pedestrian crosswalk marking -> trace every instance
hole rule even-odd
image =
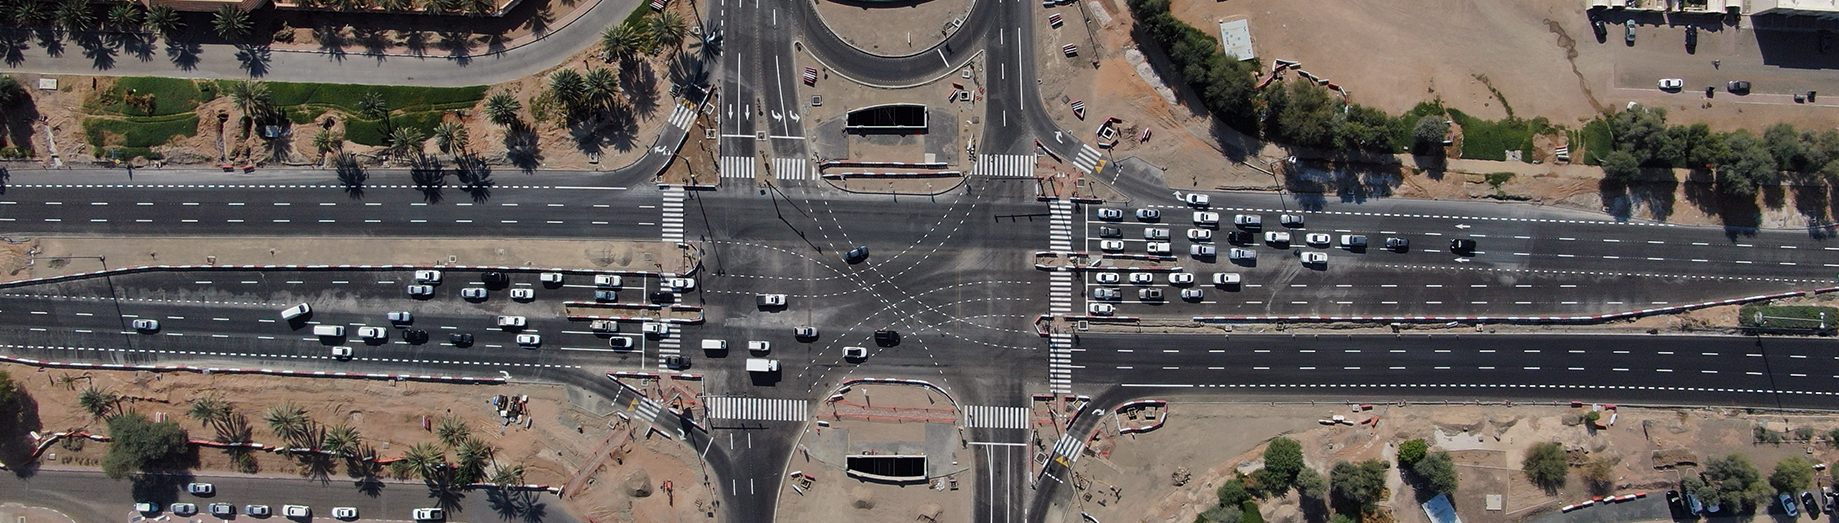
[[[682,242],[684,238],[684,202],[687,198],[687,192],[682,187],[672,186],[662,190],[663,199],[661,208],[662,212],[661,224],[662,234],[662,240],[668,242]]]
[[[666,357],[681,354],[681,338],[677,330],[673,329],[662,336],[659,340],[657,345],[658,351],[657,364],[657,368],[662,371],[672,371],[666,363]]]
[[[721,178],[752,179],[756,178],[755,171],[756,163],[754,157],[744,156],[722,156],[719,160],[719,173]]]
[[[1063,464],[1070,464],[1070,462],[1076,462],[1085,446],[1084,442],[1074,435],[1069,433],[1065,435],[1057,441],[1053,448],[1053,456],[1066,458]]]
[[[1082,170],[1088,173],[1096,173],[1099,167],[1103,162],[1100,152],[1089,145],[1082,143],[1080,149],[1076,155],[1073,163]]]
[[[992,177],[1023,178],[1034,178],[1034,170],[1037,156],[1031,154],[1023,155],[992,154],[978,156],[977,162],[971,174]]]
[[[696,113],[696,104],[685,101],[676,105],[669,120],[670,125],[683,129],[687,129],[694,118]]]
[[[772,158],[772,173],[775,178],[782,181],[793,180],[808,180],[813,178],[808,160],[801,158]]]
[[[802,422],[808,419],[808,402],[803,400],[716,396],[706,398],[705,403],[708,407],[708,418],[733,420]]]
[[[965,426],[971,428],[1024,429],[1030,428],[1029,418],[1031,413],[1027,407],[966,406],[965,406],[963,410],[965,417]]]
[[[1071,394],[1073,341],[1070,334],[1055,333],[1049,335],[1050,347],[1050,391],[1055,394]]]

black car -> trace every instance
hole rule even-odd
[[[674,303],[676,298],[674,293],[667,291],[654,291],[649,294],[650,301],[655,304],[667,304]]]
[[[1595,34],[1599,41],[1606,39],[1607,33],[1606,23],[1602,20],[1594,20],[1592,24]]]
[[[418,345],[424,344],[429,341],[429,335],[427,331],[420,329],[409,329],[403,332],[403,339],[411,344]]]
[[[689,368],[690,362],[687,357],[680,355],[668,355],[663,358],[664,363],[667,367],[667,368],[679,370]]]
[[[877,345],[886,347],[898,345],[900,341],[900,336],[897,331],[889,330],[879,330],[875,332],[874,338]]]
[[[1121,238],[1122,236],[1121,228],[1106,226],[1100,226],[1098,229],[1098,233],[1099,237],[1110,238]]]
[[[869,254],[869,249],[865,246],[859,246],[847,252],[844,256],[845,262],[854,263],[864,260]]]
[[[1248,231],[1238,230],[1232,230],[1227,233],[1227,241],[1232,244],[1237,245],[1247,245],[1254,242],[1254,237],[1252,233]]]
[[[1453,253],[1466,254],[1472,254],[1477,249],[1477,243],[1471,239],[1452,239],[1450,242],[1450,249]]]
[[[1751,88],[1751,84],[1747,81],[1734,80],[1727,83],[1727,91],[1733,94],[1748,94]]]
[[[488,285],[502,285],[508,282],[508,276],[501,272],[488,272],[483,274],[483,282]]]
[[[1801,501],[1807,514],[1811,516],[1821,513],[1821,508],[1818,503],[1816,497],[1811,491],[1803,491],[1801,494]]]
[[[451,333],[448,338],[450,343],[457,347],[468,347],[474,344],[474,336],[468,333]]]

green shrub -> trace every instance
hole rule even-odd
[[[1591,121],[1579,132],[1572,137],[1571,145],[1573,149],[1572,153],[1574,158],[1578,153],[1574,150],[1581,146],[1583,150],[1583,162],[1590,165],[1599,165],[1604,157],[1614,150],[1611,130],[1608,122],[1599,118]]]
[[[1246,500],[1241,503],[1242,515],[1241,523],[1264,523],[1259,506],[1254,500]]]
[[[382,121],[347,119],[346,124],[346,139],[357,144],[376,146],[386,145],[389,132]],[[443,113],[439,112],[421,112],[393,116],[389,121],[390,125],[419,129],[422,136],[432,136],[434,127],[440,123]]]
[[[1820,306],[1788,306],[1748,305],[1739,310],[1739,319],[1742,326],[1758,328],[1818,328],[1823,326],[1830,328],[1839,321],[1839,308]]]
[[[1450,118],[1461,126],[1463,145],[1461,154],[1463,158],[1502,161],[1506,160],[1506,150],[1520,150],[1524,161],[1532,160],[1533,137],[1551,130],[1549,123],[1542,117],[1531,120],[1507,119],[1495,121],[1480,120],[1454,109],[1449,109]]]
[[[280,107],[306,106],[336,108],[349,113],[358,113],[357,102],[370,92],[375,92],[382,96],[391,110],[408,112],[453,110],[472,107],[484,97],[488,86],[448,87],[378,86],[350,84],[267,82],[276,105]]]
[[[198,117],[190,112],[171,116],[117,119],[113,118],[85,118],[83,125],[89,144],[98,149],[113,145],[128,148],[146,148],[168,144],[175,136],[191,137],[197,135]]]

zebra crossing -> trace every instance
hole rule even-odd
[[[669,119],[670,125],[687,130],[690,124],[694,120],[697,110],[697,105],[688,101],[684,101],[676,105]]]
[[[681,186],[668,186],[661,190],[663,196],[661,225],[662,233],[662,240],[668,242],[682,242],[684,238],[684,202],[687,197],[687,191]]]
[[[1074,280],[1073,273],[1057,271],[1049,273],[1050,281],[1049,293],[1050,303],[1050,315],[1070,314],[1074,312]]]
[[[749,156],[721,156],[719,160],[719,176],[723,178],[746,179],[754,179],[756,163],[754,158]]]
[[[658,339],[657,347],[658,351],[657,360],[658,369],[662,371],[671,371],[665,362],[668,356],[680,355],[682,351],[681,348],[682,340],[678,329],[673,329]]]
[[[801,422],[808,419],[808,402],[801,400],[740,397],[723,397],[718,396],[704,398],[708,409],[708,418],[733,420]]]
[[[1036,161],[1036,156],[1032,154],[1022,155],[994,154],[979,155],[971,174],[992,177],[1025,178],[1033,178]]]
[[[1054,333],[1049,335],[1050,347],[1050,392],[1056,394],[1068,394],[1072,393],[1071,385],[1072,381],[1072,371],[1073,335],[1064,333]]]
[[[1072,219],[1073,203],[1062,200],[1057,200],[1050,203],[1050,250],[1062,252],[1072,251]]]
[[[1080,149],[1077,153],[1074,159],[1074,165],[1089,173],[1096,173],[1103,162],[1100,152],[1089,145],[1082,143]]]
[[[808,160],[801,158],[772,158],[772,173],[776,179],[781,181],[796,180],[808,180],[814,178]]]
[[[966,406],[962,409],[965,414],[965,426],[969,428],[1024,429],[1030,429],[1030,410],[1025,407]]]
[[[1070,433],[1065,435],[1056,442],[1053,448],[1052,456],[1066,458],[1066,464],[1076,462],[1085,447],[1084,441]]]
[[[662,406],[657,402],[649,398],[641,396],[637,396],[630,408],[642,420],[647,424],[655,424],[659,413],[663,410]]]

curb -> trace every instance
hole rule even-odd
[[[819,177],[834,189],[848,193],[855,194],[878,195],[907,196],[927,196],[929,197],[941,195],[954,191],[966,185],[970,178],[966,176],[957,177],[958,182],[952,186],[943,189],[933,193],[920,193],[877,191],[867,191],[850,189],[833,182],[827,177]]]
[[[181,365],[131,365],[46,361],[0,356],[0,361],[43,367],[74,368],[112,370],[140,370],[160,372],[179,371],[197,372],[203,374],[220,373],[253,374],[305,377],[328,377],[339,378],[460,383],[473,384],[503,384],[509,381],[504,378],[483,378],[456,376],[417,375],[284,370],[200,367]]]
[[[971,55],[962,63],[952,67],[948,67],[938,75],[905,85],[885,85],[866,82],[850,76],[825,62],[809,50],[801,41],[796,39],[792,42],[809,57],[830,73],[849,81],[872,88],[887,89],[906,89],[926,85],[952,75],[959,70],[982,57],[986,51],[981,49]]]
[[[961,409],[962,407],[954,396],[942,388],[930,382],[924,380],[908,379],[886,378],[858,378],[847,380],[839,384],[834,390],[839,390],[844,387],[859,383],[896,384],[923,386],[935,390],[944,395],[951,401],[953,405]]]
[[[898,162],[876,161],[831,160],[819,162],[819,170],[837,167],[884,168],[942,169],[947,166],[947,162]]]
[[[931,178],[960,177],[964,176],[963,171],[937,171],[935,172],[855,172],[825,173],[820,176],[826,179],[871,178],[893,178],[897,179],[908,178]]]
[[[98,276],[119,275],[143,272],[216,270],[231,271],[264,270],[481,270],[512,272],[554,272],[566,274],[591,275],[612,274],[628,276],[655,277],[680,276],[679,274],[653,271],[604,271],[560,268],[543,268],[496,266],[441,265],[217,265],[147,265],[66,275],[26,279],[0,283],[0,289],[89,278]],[[692,267],[690,275],[696,271]]]
[[[1280,321],[1301,322],[1405,322],[1413,323],[1456,322],[1555,323],[1599,323],[1608,321],[1682,312],[1717,306],[1742,304],[1790,297],[1829,293],[1839,291],[1839,287],[1826,287],[1808,290],[1704,302],[1668,307],[1619,312],[1599,315],[1581,316],[1506,316],[1502,317],[1486,316],[1195,316],[1192,321],[1204,323],[1262,322]]]

